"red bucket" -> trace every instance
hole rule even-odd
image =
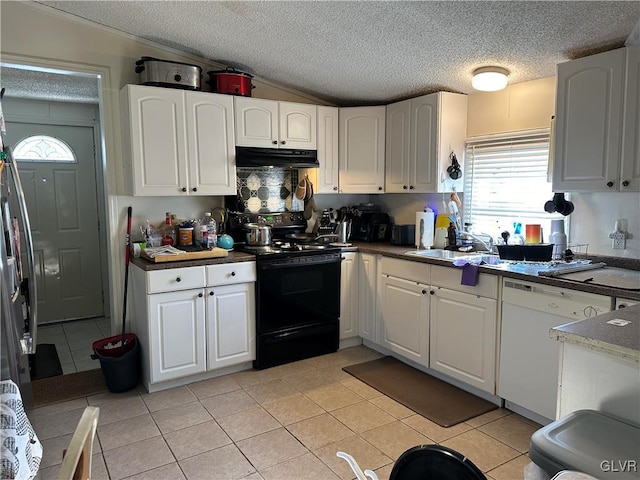
[[[127,333],[125,336],[125,344],[123,350],[121,343],[122,339],[122,335],[118,335],[95,341],[92,345],[93,351],[97,354],[106,357],[118,357],[132,350],[137,342],[137,338],[135,334]]]

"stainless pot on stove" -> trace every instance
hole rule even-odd
[[[246,245],[251,246],[270,246],[272,239],[272,227],[268,225],[264,225],[256,223],[248,223],[243,225],[243,229],[246,233]]]

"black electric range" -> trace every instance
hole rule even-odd
[[[340,289],[341,267],[341,248],[325,242],[294,241],[285,237],[289,234],[302,234],[308,225],[301,212],[284,212],[271,214],[231,213],[229,219],[229,232],[234,238],[238,249],[256,255],[257,280],[256,285],[256,357],[253,368],[261,369],[337,351],[339,344]],[[271,226],[273,240],[269,246],[250,246],[245,244],[245,233],[241,227],[247,223],[257,223]]]

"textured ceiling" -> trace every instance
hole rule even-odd
[[[476,67],[498,65],[509,69],[511,84],[555,75],[557,63],[598,51],[618,47],[630,36],[640,17],[640,1],[541,1],[420,1],[410,2],[388,1],[231,1],[44,1],[40,3],[157,43],[218,62],[341,105],[384,103],[438,90],[471,93],[471,74]]]
[[[6,91],[8,97],[80,103],[97,103],[99,98],[97,77],[85,76],[76,74],[72,75],[10,67],[2,65],[2,86]]]

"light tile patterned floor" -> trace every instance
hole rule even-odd
[[[85,406],[96,405],[101,408],[93,459],[93,479],[133,479],[312,480],[351,479],[356,477],[345,461],[336,457],[337,450],[351,454],[361,467],[375,470],[381,480],[388,479],[395,460],[407,449],[417,445],[441,443],[464,454],[484,471],[489,480],[520,480],[529,461],[527,454],[530,435],[541,426],[505,409],[499,409],[449,428],[442,428],[343,372],[340,367],[380,357],[377,352],[362,346],[345,349],[336,353],[260,371],[251,370],[150,394],[141,388],[120,394],[106,393],[35,409],[27,413],[43,444],[45,452],[38,479],[55,478],[65,448]]]
[[[95,341],[111,336],[111,330],[110,319],[106,318],[91,319],[68,321],[61,323],[42,325],[38,327],[37,344],[55,344],[63,372],[65,374],[100,368],[99,360],[90,359],[93,352],[92,345]]]

